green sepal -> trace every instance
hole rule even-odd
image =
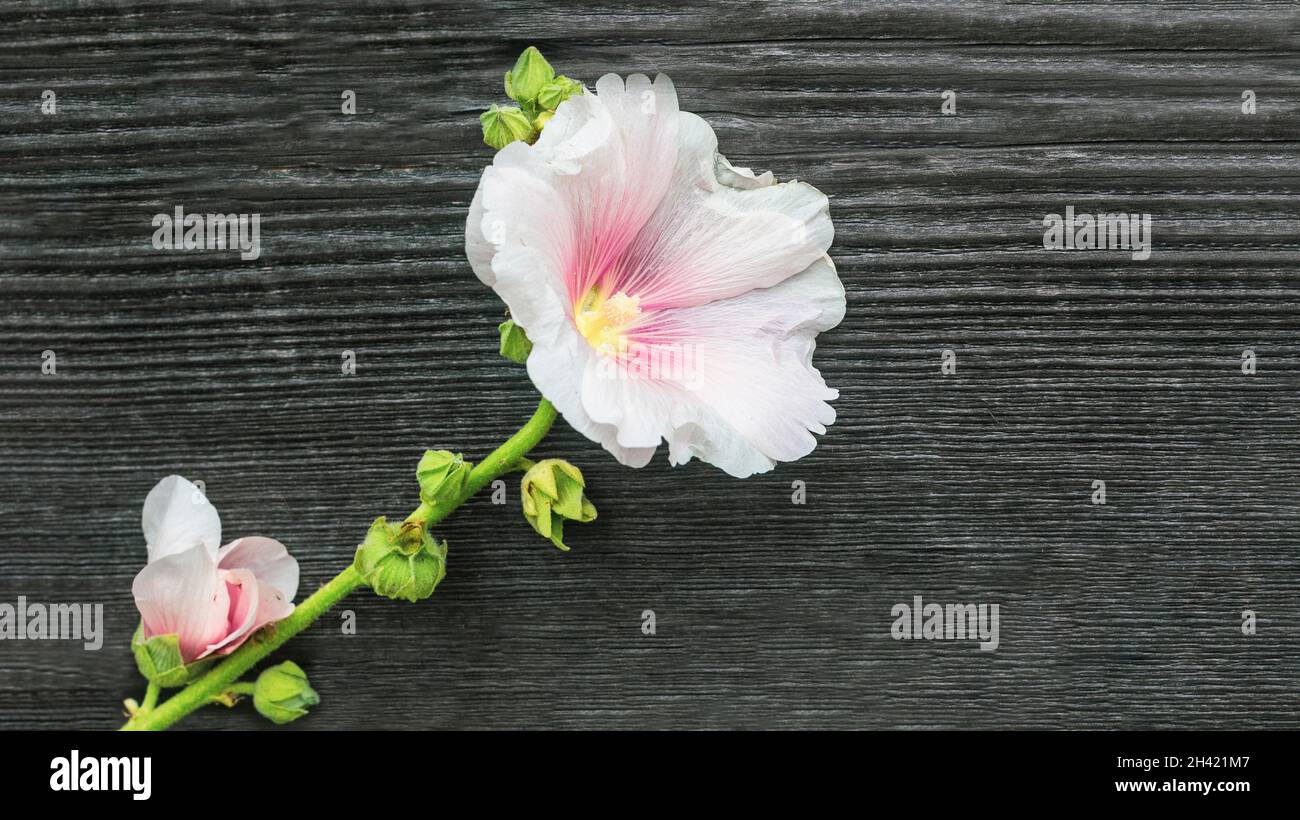
[[[500,355],[513,362],[520,364],[525,364],[532,349],[532,344],[523,328],[508,319],[498,326],[500,337]]]
[[[198,660],[188,665],[184,664],[179,646],[179,636],[175,634],[160,635],[143,640],[143,625],[141,624],[133,635],[131,645],[139,671],[146,679],[164,688],[175,688],[185,685],[205,672],[218,660],[214,657]]]

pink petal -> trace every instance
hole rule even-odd
[[[221,538],[221,525],[218,513],[198,487],[181,476],[172,475],[164,478],[150,491],[144,503],[142,524],[150,562],[186,551],[200,543],[214,561]]]
[[[203,656],[214,653],[228,655],[237,649],[260,629],[268,624],[281,620],[291,614],[294,608],[293,604],[272,584],[264,582],[247,569],[218,570],[226,584],[230,597],[226,635],[206,648]]]
[[[275,587],[269,584],[261,583],[258,588],[259,592],[256,617],[250,630],[250,634],[267,625],[282,620],[290,615],[295,609],[294,604],[281,592]]]
[[[230,593],[231,601],[227,626],[228,632],[222,639],[208,646],[203,655],[214,653],[225,655],[232,653],[264,626],[283,619],[293,612],[295,606],[272,584],[261,582],[247,569],[220,571]]]
[[[207,646],[200,657],[206,656],[220,650],[222,654],[227,654],[239,646],[253,633],[258,613],[259,585],[256,576],[249,570],[218,570],[218,574],[225,586],[229,596],[229,601],[225,634],[218,640],[213,642]]]
[[[246,569],[252,571],[260,583],[273,585],[285,599],[291,601],[296,595],[299,584],[299,566],[283,544],[273,539],[259,536],[242,537],[221,548],[218,553],[218,567],[223,570]]]
[[[146,565],[133,580],[132,592],[143,621],[143,634],[146,639],[159,635],[177,634],[183,659],[188,663],[202,656],[209,645],[222,639],[226,633],[230,600],[226,585],[218,575],[215,563],[204,545],[197,545],[188,550],[162,557]]]

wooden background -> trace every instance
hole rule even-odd
[[[375,514],[405,514],[415,503],[414,466],[424,447],[451,447],[478,459],[529,415],[537,397],[522,369],[497,358],[495,329],[504,309],[465,264],[462,228],[478,174],[492,154],[479,140],[477,112],[502,98],[501,75],[524,45],[537,44],[561,71],[592,84],[603,72],[669,72],[685,108],[709,120],[732,161],[811,182],[830,196],[849,315],[819,341],[816,363],[840,393],[838,421],[810,458],[742,482],[704,464],[628,470],[560,422],[541,452],[569,457],[586,471],[601,519],[570,531],[571,554],[560,554],[530,531],[517,510],[477,499],[448,522],[449,576],[433,598],[415,606],[355,595],[357,636],[344,636],[333,613],[279,653],[306,668],[324,703],[292,728],[675,727],[1300,728],[1300,180],[1295,3],[992,5],[840,2],[696,4],[418,3],[184,3],[44,1],[0,6],[0,601],[103,602],[109,624],[103,651],[65,642],[0,642],[0,728],[116,727],[122,698],[143,692],[127,647],[136,618],[129,583],[145,560],[139,509],[150,486],[171,471],[204,481],[230,537],[259,533],[283,539],[301,563],[305,591],[343,567]],[[188,210],[261,213],[263,258],[242,263],[233,252],[154,252],[150,218],[179,204]],[[918,594],[942,603],[1000,603],[1001,648],[890,639],[891,607]],[[1077,210],[1151,213],[1156,249],[1145,263],[1122,252],[1043,251],[1043,215]],[[210,708],[183,727],[269,727],[249,708]],[[939,374],[942,349],[957,351],[957,375]],[[943,90],[957,91],[958,115],[939,115]],[[1258,635],[1241,634],[1242,610],[1259,613]],[[356,116],[339,113],[343,89],[357,92]],[[1091,504],[1092,480],[1107,481],[1108,504]],[[57,115],[39,112],[43,89],[57,92]],[[357,352],[357,374],[341,374],[341,351]],[[807,505],[791,504],[791,482],[807,482]],[[656,611],[657,635],[641,634],[642,610]],[[1240,372],[1245,348],[1259,356],[1255,376]],[[1257,93],[1257,114],[1241,113],[1242,90]],[[57,353],[57,375],[40,372],[45,349]]]

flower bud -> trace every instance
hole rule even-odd
[[[511,320],[507,320],[499,325],[500,341],[500,355],[516,363],[521,364],[525,363],[532,348],[532,344],[525,331]]]
[[[595,507],[583,494],[585,483],[581,472],[568,462],[558,459],[544,459],[528,469],[521,482],[521,494],[524,516],[535,530],[563,551],[569,549],[563,542],[563,523],[565,519],[586,523],[595,519],[597,514]]]
[[[565,100],[582,93],[582,84],[563,75],[559,75],[549,82],[542,86],[538,93],[536,100],[538,107],[553,112]]]
[[[430,450],[425,452],[417,467],[417,477],[420,487],[420,497],[422,502],[435,508],[449,508],[461,499],[471,470],[471,465],[463,459],[462,454],[454,454],[448,451],[434,451]]]
[[[218,659],[214,656],[198,660],[186,665],[182,659],[178,634],[156,635],[146,641],[143,637],[143,623],[133,635],[131,646],[139,671],[146,679],[167,689],[185,685],[206,671]]]
[[[554,112],[547,110],[543,110],[532,120],[532,124],[535,130],[540,134],[549,120],[554,116]]]
[[[354,568],[377,594],[392,599],[402,599],[414,602],[429,597],[445,574],[446,542],[437,543],[420,522],[408,522],[398,526],[389,525],[384,516],[375,520],[355,555]]]
[[[308,707],[320,703],[320,697],[310,686],[303,670],[291,661],[286,661],[262,671],[255,684],[253,699],[254,705],[258,712],[276,724],[285,724],[306,715]]]
[[[541,89],[556,77],[553,68],[535,47],[529,46],[518,58],[513,69],[505,74],[504,84],[507,96],[520,103],[531,103],[536,100]]]
[[[480,116],[484,142],[493,148],[498,150],[513,142],[521,140],[530,143],[535,140],[537,133],[529,119],[518,107],[499,107],[495,104]]]

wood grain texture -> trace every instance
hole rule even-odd
[[[601,518],[570,533],[571,555],[554,552],[509,508],[478,498],[448,522],[449,575],[433,599],[413,606],[354,596],[358,635],[346,638],[331,615],[280,653],[305,667],[325,701],[294,728],[681,727],[1300,728],[1300,115],[1294,3],[1127,4],[699,3],[240,3],[218,12],[208,3],[42,1],[0,7],[0,601],[102,601],[109,621],[105,649],[88,653],[69,643],[0,642],[0,728],[116,727],[119,701],[142,690],[126,645],[136,620],[129,585],[145,558],[138,513],[148,488],[170,471],[204,480],[230,535],[264,533],[291,545],[309,589],[344,565],[372,517],[413,507],[413,466],[424,447],[450,447],[479,458],[528,416],[536,396],[524,373],[495,355],[501,302],[470,273],[462,252],[465,211],[489,152],[479,141],[476,113],[501,97],[500,76],[523,46],[536,43],[563,72],[591,83],[604,71],[671,73],[683,107],[708,119],[732,161],[811,182],[830,196],[849,315],[819,341],[816,362],[840,394],[837,422],[810,458],[742,482],[700,464],[629,471],[561,423],[542,449],[583,467]],[[262,214],[263,257],[153,251],[150,217],[175,207]],[[1156,250],[1144,263],[1120,253],[1043,251],[1041,218],[1071,204],[1081,211],[1151,212]],[[890,639],[891,607],[918,594],[939,602],[993,602],[1001,606],[1001,648]],[[189,728],[263,728],[248,707],[193,715]],[[958,91],[958,116],[939,115],[942,90]],[[957,351],[958,374],[940,376],[940,350]],[[1240,634],[1245,608],[1260,613],[1258,636]],[[338,112],[342,89],[357,91],[356,116]],[[1107,506],[1089,503],[1094,478],[1107,481]],[[58,115],[38,111],[45,88],[58,92]],[[356,375],[340,374],[341,350],[357,351]],[[40,375],[45,349],[57,351],[58,375]],[[1257,114],[1240,113],[1241,90],[1257,92]],[[657,635],[641,635],[642,610],[656,611]],[[1239,370],[1245,348],[1260,357],[1256,376]],[[808,504],[789,503],[794,480],[807,482]]]

